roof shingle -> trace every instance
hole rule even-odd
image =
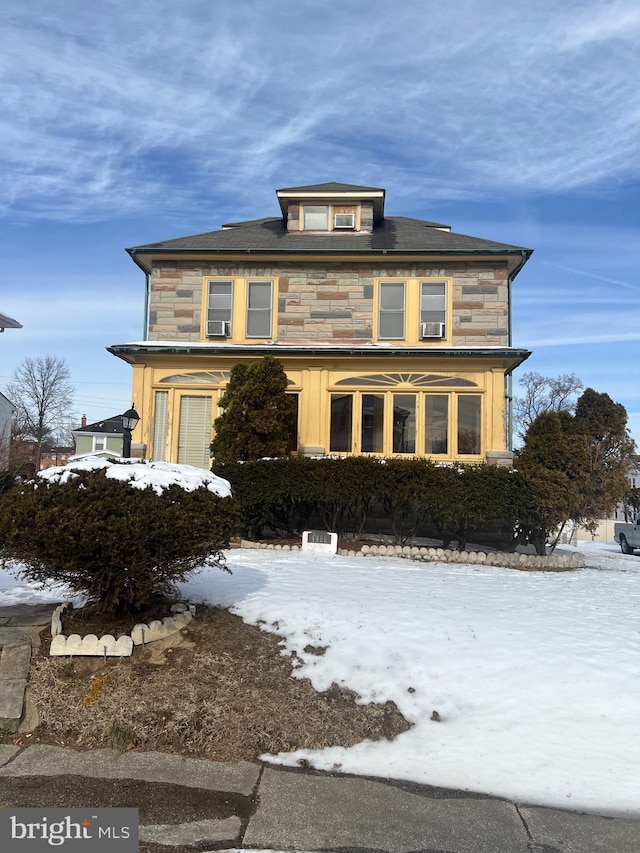
[[[98,422],[79,427],[73,430],[73,433],[97,433],[123,435],[123,430],[122,415],[116,415]]]
[[[385,193],[383,188],[363,186],[336,182],[327,182],[318,184],[283,188],[276,190],[276,193],[318,193],[322,192],[331,193],[352,193],[365,192],[370,193],[372,192]]]
[[[323,233],[288,232],[280,217],[252,220],[246,223],[235,223],[233,227],[134,247],[127,249],[130,254],[164,252],[223,252],[340,253],[408,252],[415,253],[482,253],[495,254],[531,252],[526,248],[442,230],[446,227],[432,222],[404,217],[387,217],[376,225],[372,233],[337,232]]]

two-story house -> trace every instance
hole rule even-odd
[[[291,441],[300,453],[311,455],[357,454],[424,456],[441,461],[510,464],[506,426],[508,377],[531,353],[512,346],[510,310],[511,284],[532,253],[530,249],[454,233],[448,225],[405,217],[385,216],[385,189],[336,183],[277,189],[280,215],[223,225],[220,230],[134,247],[126,250],[145,275],[145,341],[110,346],[109,351],[133,365],[133,399],[141,420],[134,435],[151,458],[210,467],[209,448],[218,403],[233,365],[271,354],[282,360],[297,407],[297,427]]]
[[[123,448],[123,430],[122,415],[118,414],[91,424],[87,424],[86,416],[82,414],[81,425],[72,431],[75,443],[75,455],[102,453],[111,453],[115,456],[121,456]]]

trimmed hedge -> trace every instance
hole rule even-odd
[[[282,535],[298,532],[314,524],[336,532],[341,536],[359,537],[364,530],[392,535],[396,543],[405,544],[420,534],[442,539],[444,548],[455,542],[462,551],[471,533],[491,531],[494,543],[508,549],[526,540],[537,520],[535,491],[531,483],[514,470],[484,465],[455,466],[434,464],[431,460],[359,457],[311,459],[293,457],[214,466],[213,472],[229,480],[240,506],[242,533],[256,537],[262,530]]]
[[[118,479],[108,479],[102,470],[79,471],[65,482],[32,481],[16,485],[0,498],[0,557],[24,564],[22,575],[32,580],[62,582],[76,592],[84,593],[102,613],[133,612],[143,609],[160,598],[175,594],[174,582],[183,580],[205,561],[224,567],[222,549],[227,547],[238,522],[237,507],[233,498],[222,498],[202,487],[187,492],[175,483],[158,494],[151,488],[137,489]]]

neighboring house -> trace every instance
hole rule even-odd
[[[512,346],[510,312],[511,284],[531,255],[531,249],[453,233],[448,225],[404,217],[385,216],[385,189],[334,183],[278,189],[280,216],[226,224],[220,230],[129,248],[127,253],[146,275],[146,341],[109,346],[109,351],[133,365],[133,401],[142,418],[134,435],[149,447],[151,458],[208,467],[212,425],[231,367],[271,354],[281,359],[298,406],[296,446],[303,455],[348,454],[426,456],[438,461],[511,465],[507,426],[509,376],[531,353]]]
[[[122,455],[123,443],[123,431],[122,418],[120,414],[101,421],[87,425],[85,416],[83,415],[80,427],[72,431],[75,442],[75,455],[94,453],[102,451],[109,451],[118,456]]]
[[[11,402],[5,395],[0,392],[0,471],[5,470],[9,464],[9,451],[11,436],[11,426],[12,416],[15,408]]]
[[[70,457],[75,453],[75,448],[71,447],[43,444],[41,450],[41,457],[40,466],[41,470],[52,467],[66,465]]]
[[[11,444],[11,455],[14,464],[21,468],[28,468],[34,471],[38,455],[38,440],[31,438],[14,438]],[[40,448],[40,470],[59,465],[65,465],[74,452],[74,448],[50,444],[44,441]]]

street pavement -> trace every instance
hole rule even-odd
[[[398,782],[250,763],[222,763],[155,752],[83,750],[40,744],[21,746],[0,744],[0,807],[131,807],[139,809],[141,851],[156,853],[242,849],[313,851],[419,853],[640,853],[640,821],[533,806],[477,794]],[[7,710],[15,714],[18,690],[12,686],[25,680],[26,645],[37,641],[33,622],[52,612],[53,606],[33,610],[32,617],[14,609],[0,608],[0,718]],[[21,740],[28,744],[28,733]]]

